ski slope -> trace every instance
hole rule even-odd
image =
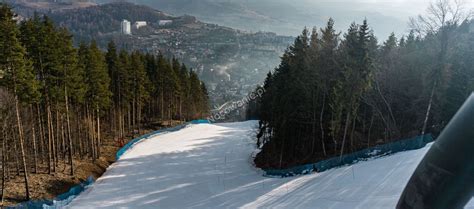
[[[256,121],[239,123],[192,125],[177,132],[163,134],[138,143],[117,162],[113,164],[101,178],[69,204],[67,208],[315,208],[328,209],[351,208],[372,209],[394,208],[404,187],[415,168],[427,151],[429,146],[419,150],[405,152],[315,174],[289,178],[264,178],[261,171],[253,167],[251,157],[255,150],[254,144]],[[467,208],[474,208],[472,200]]]

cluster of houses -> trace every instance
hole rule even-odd
[[[132,27],[131,22],[125,19],[124,19],[121,24],[121,33],[127,35],[131,35],[132,33]],[[136,29],[147,26],[147,22],[145,21],[137,21],[133,24],[133,28]],[[158,23],[159,26],[164,26],[169,25],[173,23],[173,20],[159,20]]]

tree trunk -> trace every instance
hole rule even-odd
[[[132,132],[134,132],[136,128],[136,100],[135,98],[133,102],[132,100],[132,114],[131,112],[132,116]]]
[[[6,128],[3,128],[3,133],[2,152],[2,181],[1,200],[1,205],[3,209],[4,203],[5,191],[6,171],[7,167],[6,154],[6,141],[7,139]]]
[[[370,146],[371,132],[372,128],[374,119],[374,115],[372,113],[371,120],[368,132],[367,145],[368,148],[370,148]]]
[[[424,121],[422,130],[421,135],[424,136],[426,131],[427,125],[431,111],[432,103],[433,103],[434,95],[437,84],[437,82],[435,82],[432,89],[430,96],[429,102],[426,113]]]
[[[172,120],[172,116],[171,112],[173,104],[172,103],[172,98],[173,98],[170,92],[169,100],[170,98],[170,102],[168,104],[168,120],[170,121]]]
[[[36,135],[34,119],[34,110],[32,105],[30,103],[30,111],[32,122],[31,121],[31,126],[33,149],[33,154],[34,172],[32,173],[37,173],[38,168],[37,165],[37,150]]]
[[[47,104],[47,118],[48,136],[48,173],[51,174],[54,172],[54,171],[52,167],[53,166],[52,161],[53,163],[52,154],[52,135],[51,131],[52,131],[50,120],[51,122],[51,115],[50,106],[51,105]]]
[[[341,147],[340,155],[340,159],[342,162],[342,158],[344,151],[345,142],[347,137],[348,127],[350,124],[350,110],[348,110],[347,114],[346,112],[346,117],[344,131],[343,139]]]
[[[44,129],[42,116],[40,111],[40,107],[39,103],[36,104],[37,110],[37,114],[39,127],[39,131],[40,137],[39,136],[40,155],[40,159],[41,163],[44,163],[44,155],[45,151],[44,140],[45,140],[44,135],[45,132]]]
[[[180,96],[179,103],[179,117],[182,122],[183,117],[182,116],[182,100]]]
[[[24,177],[26,193],[26,199],[29,200],[30,198],[29,185],[28,176],[28,172],[26,163],[26,159],[24,145],[24,138],[21,121],[20,111],[19,106],[19,102],[17,94],[16,89],[14,90],[15,98],[15,103],[16,115],[18,130],[20,146],[21,152],[22,162],[24,173]]]
[[[95,146],[95,136],[96,136],[95,132],[94,119],[93,120],[94,115],[90,109],[88,107],[88,117],[87,121],[88,125],[90,146],[90,154],[93,161],[95,161],[96,157]]]
[[[61,152],[64,163],[65,166],[66,164],[66,154],[67,154],[65,150],[66,150],[66,134],[64,128],[64,117],[61,113],[60,121],[61,127]]]
[[[56,133],[55,143],[53,143],[54,157],[53,156],[55,163],[56,167],[59,167],[59,159],[60,139],[61,141],[60,135],[61,137],[60,129],[59,112],[58,107],[58,103],[56,103],[55,107],[56,125],[55,129]],[[52,126],[54,126],[53,124]]]
[[[32,154],[34,154],[33,158],[34,168],[34,173],[38,173],[37,158],[37,151],[36,136],[34,124],[32,124],[32,133],[33,147],[34,153]]]
[[[324,94],[323,97],[323,102],[320,114],[320,122],[321,136],[321,140],[323,151],[324,156],[327,156],[326,147],[325,148],[325,143],[324,138],[325,140],[325,135],[323,123],[324,114],[326,101],[326,94]]]
[[[375,80],[376,88],[379,94],[382,99],[382,100],[387,108],[387,109],[389,112],[390,118],[393,124],[394,128],[397,133],[397,135],[399,134],[399,130],[397,125],[396,120],[391,107],[390,105],[381,91],[378,83],[375,78]]]
[[[121,141],[124,137],[124,119],[123,112],[121,107],[119,107],[119,137]]]
[[[353,138],[356,124],[356,120],[357,118],[355,115],[353,118],[351,133],[350,138],[351,143],[350,141],[351,145],[350,145],[351,147],[351,151],[354,151],[354,143]]]
[[[312,92],[312,110],[313,114],[312,123],[312,135],[311,152],[311,156],[313,156],[314,152],[315,143],[316,139],[316,111],[315,102],[316,104],[314,93],[314,89]]]
[[[141,113],[142,109],[141,111],[141,106],[140,101],[137,105],[137,119],[138,133],[141,134]]]
[[[67,132],[67,137],[69,144],[68,149],[70,164],[70,174],[71,176],[74,175],[73,156],[72,149],[73,151],[73,144],[71,134],[71,129],[69,113],[69,109],[68,96],[67,88],[66,85],[64,89],[65,95],[65,102],[66,114]]]
[[[337,153],[337,149],[338,145],[336,137],[336,133],[338,133],[333,131],[331,134],[331,137],[334,144],[334,155],[338,154]],[[331,116],[331,121],[334,121],[334,113],[332,113]]]
[[[161,102],[161,119],[163,122],[164,118],[164,93],[162,89],[160,96],[161,100],[160,104]]]
[[[14,154],[16,169],[16,176],[20,176],[20,162],[18,154],[18,143],[15,141],[13,141],[14,147]],[[14,139],[19,136],[16,135],[15,136],[13,132],[12,134],[12,139]]]
[[[83,137],[83,126],[81,124],[81,119],[79,119],[83,117],[83,115],[82,113],[78,113],[77,117],[76,122],[78,133],[77,132],[78,139],[79,149],[78,151],[80,159],[83,159],[84,155],[84,149],[83,140],[81,140]]]
[[[96,140],[97,146],[97,160],[100,156],[100,149],[101,141],[101,137],[100,132],[101,134],[100,123],[100,115],[99,108],[97,108],[97,142]]]
[[[128,132],[131,132],[132,131],[131,124],[131,115],[130,104],[127,109],[127,113],[128,121],[127,119],[128,127]]]
[[[11,146],[7,143],[5,145],[5,150],[7,150],[10,152],[4,152],[5,156],[5,160],[6,164],[5,168],[6,172],[6,177],[4,178],[9,179],[10,179],[10,172],[11,172],[9,167],[10,157],[9,155],[11,151]],[[6,129],[5,131],[5,142],[9,142],[8,141],[8,134]]]

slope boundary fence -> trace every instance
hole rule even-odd
[[[272,169],[264,170],[264,176],[271,177],[291,177],[291,176],[308,174],[314,172],[322,172],[330,169],[348,165],[354,164],[358,162],[393,154],[400,152],[419,149],[424,147],[425,145],[434,141],[433,135],[429,134],[425,134],[427,135],[418,136],[411,138],[397,141],[365,149],[345,155],[334,157],[314,163],[307,164],[299,166],[292,167],[287,169]]]
[[[11,207],[6,207],[4,208],[19,209],[51,209],[62,208],[69,204],[75,198],[84,191],[96,181],[94,179],[91,175],[87,180],[73,187],[67,192],[59,195],[51,200],[33,200],[21,203]],[[147,139],[154,137],[157,135],[165,133],[178,131],[192,124],[206,124],[211,123],[207,120],[195,120],[176,126],[155,131],[141,136],[132,140],[116,152],[116,159],[117,161],[129,150],[136,144],[141,141]]]

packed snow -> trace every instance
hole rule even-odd
[[[328,209],[351,208],[372,209],[394,208],[406,183],[428,149],[430,145],[419,150],[404,152],[319,173],[289,178],[270,178],[262,176],[263,172],[252,165],[252,157],[255,153],[255,129],[258,124],[254,121],[220,124],[204,124],[192,125],[177,132],[167,133],[141,141],[123,155],[121,159],[112,165],[101,178],[69,204],[68,208],[315,208]],[[470,202],[468,208],[474,208],[474,202]]]

